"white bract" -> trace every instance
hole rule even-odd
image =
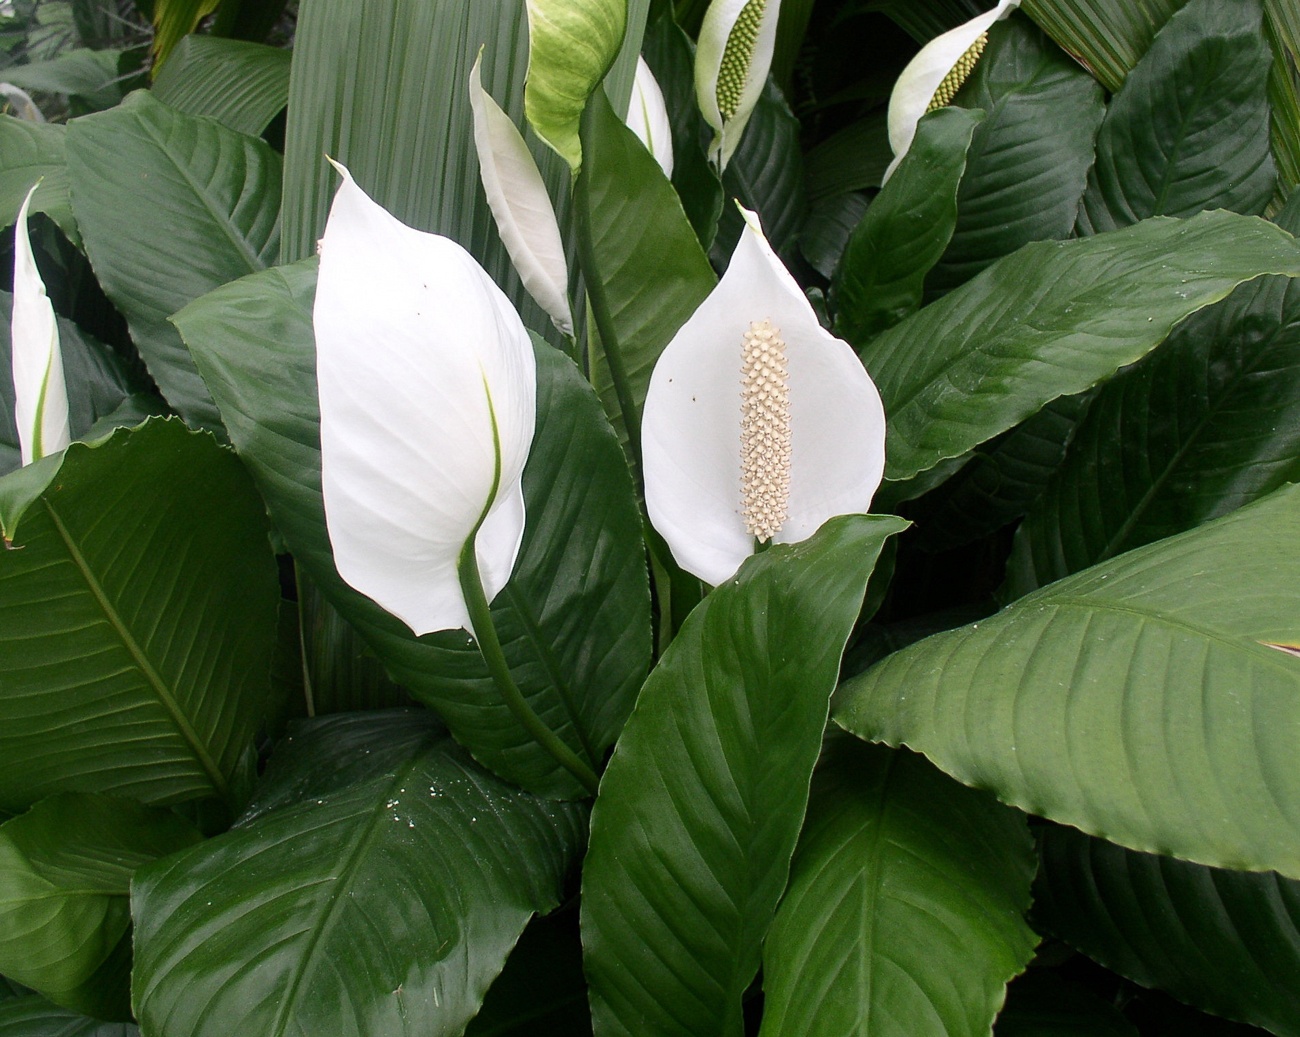
[[[549,316],[558,329],[571,337],[574,327],[567,290],[567,267],[560,233],[549,193],[524,140],[512,121],[481,85],[481,52],[471,71],[469,97],[473,116],[474,138],[483,188],[501,239],[527,291]]]
[[[488,601],[503,588],[512,572],[522,539],[525,518],[521,478],[535,426],[536,364],[530,339],[512,305],[472,257],[451,239],[407,227],[368,197],[340,165],[343,182],[335,196],[320,247],[320,270],[313,315],[317,352],[324,507],[336,565],[342,578],[421,634],[441,629],[472,628],[457,571],[458,556],[471,537]]]
[[[15,390],[15,419],[18,431],[22,465],[26,465],[67,447],[70,443],[69,408],[56,318],[33,255],[28,230],[28,210],[39,181],[28,192],[20,208],[16,222],[11,334],[12,371]]]
[[[653,372],[644,407],[642,438],[648,515],[680,566],[714,586],[731,577],[762,539],[788,544],[808,538],[831,516],[866,512],[883,473],[885,421],[879,393],[851,347],[822,328],[802,291],[771,249],[754,214],[742,209],[747,224],[721,281],[664,350]]]
[[[638,58],[626,123],[649,150],[668,178],[672,176],[674,161],[671,127],[662,92],[652,72],[642,57]]]
[[[0,98],[4,99],[6,106],[12,109],[12,113],[15,117],[28,121],[42,123],[46,121],[39,108],[27,92],[11,83],[5,82],[0,82]]]
[[[780,4],[780,0],[713,0],[704,15],[698,39],[695,64],[695,84],[697,101],[705,121],[716,131],[710,150],[710,158],[722,169],[730,160],[762,91],[773,57]]]
[[[948,105],[973,70],[986,44],[988,29],[1019,5],[1020,0],[1000,0],[996,7],[931,40],[917,54],[901,73],[892,91],[888,109],[888,134],[894,157],[885,174],[886,181],[911,146],[919,119],[929,111]]]

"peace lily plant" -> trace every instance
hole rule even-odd
[[[732,156],[761,94],[773,58],[781,0],[713,0],[703,17],[695,57],[695,86],[697,102],[704,120],[715,131],[709,154],[719,171],[725,168]]]

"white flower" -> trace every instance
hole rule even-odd
[[[524,140],[514,124],[481,85],[481,51],[470,73],[470,100],[481,181],[500,236],[527,291],[565,335],[573,336],[574,326],[567,289],[567,267],[559,228],[548,191]]]
[[[704,16],[698,39],[695,64],[695,84],[697,101],[705,121],[716,131],[709,155],[721,171],[730,160],[762,91],[773,57],[780,4],[780,0],[713,0]]]
[[[28,232],[28,210],[39,181],[28,192],[20,208],[16,222],[11,335],[12,370],[15,389],[15,419],[18,430],[22,465],[67,448],[71,440],[68,401],[56,319],[33,255]]]
[[[29,94],[14,84],[6,82],[0,82],[0,98],[3,98],[7,106],[12,108],[14,117],[28,121],[42,123],[46,121],[44,116]]]
[[[674,164],[674,160],[671,127],[662,92],[652,72],[642,57],[638,58],[626,123],[652,154],[667,177],[671,178]]]
[[[809,537],[831,516],[866,512],[883,473],[885,421],[879,394],[851,346],[822,329],[806,297],[771,249],[754,214],[742,209],[747,223],[724,277],[664,350],[654,370],[646,397],[642,430],[648,516],[682,567],[714,586],[729,578],[762,539],[789,544]]]
[[[367,196],[340,165],[343,182],[335,196],[320,247],[320,268],[314,313],[321,420],[322,482],[326,517],[337,569],[344,580],[407,623],[416,634],[472,626],[457,570],[459,555],[472,538],[488,601],[504,587],[514,566],[525,526],[521,478],[535,426],[536,366],[531,340],[508,300],[469,254],[452,240],[406,227]]]
[[[931,40],[922,48],[901,73],[892,92],[888,109],[888,133],[894,157],[885,174],[887,180],[910,147],[919,119],[931,110],[948,105],[973,70],[987,42],[987,31],[994,23],[1010,14],[1021,0],[1000,0],[996,7]]]

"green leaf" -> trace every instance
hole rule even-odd
[[[291,52],[280,48],[237,40],[191,35],[180,41],[166,65],[155,81],[152,92],[157,99],[186,114],[213,118],[233,131],[258,136],[288,103]]]
[[[741,997],[758,969],[761,944],[785,885],[843,647],[861,606],[868,576],[885,539],[906,525],[893,517],[850,516],[833,519],[802,544],[776,546],[747,560],[735,578],[718,587],[691,613],[647,681],[602,780],[583,877],[582,924],[585,959],[596,1030],[602,1034],[741,1034]]]
[[[99,1021],[53,1005],[37,994],[0,1001],[0,1037],[139,1037],[139,1029],[131,1023]]]
[[[924,42],[968,20],[978,14],[984,6],[977,0],[931,0],[919,4],[912,0],[867,0],[862,5],[864,10],[882,12],[919,42]]]
[[[995,261],[1034,241],[1071,237],[1089,169],[1094,162],[1094,141],[1105,110],[1099,85],[1023,18],[1013,17],[992,27],[987,48],[958,101],[988,114],[974,132],[957,198],[957,220],[948,249],[926,282],[930,294],[946,292],[964,283]]]
[[[0,805],[17,811],[58,790],[95,791],[161,804],[217,795],[234,806],[252,737],[268,707],[270,661],[275,639],[278,586],[262,503],[238,460],[206,434],[189,432],[180,422],[151,420],[135,431],[122,430],[96,446],[75,445],[47,460],[55,475],[14,527],[11,514],[6,533],[14,549],[0,552]],[[3,490],[33,470],[29,466],[0,479]]]
[[[152,48],[154,59],[153,66],[156,73],[164,65],[173,49],[185,35],[194,32],[201,20],[216,9],[221,0],[153,0],[153,10],[154,38]]]
[[[221,1037],[241,1032],[267,1037],[335,1033],[420,1037],[460,1035],[531,915],[559,904],[564,876],[582,847],[586,808],[532,797],[477,768],[427,711],[386,711],[325,718],[299,725],[274,754],[264,785],[245,816],[224,835],[140,870],[133,886],[136,958],[133,1003],[145,1032]]]
[[[93,50],[80,48],[62,52],[58,56],[42,61],[4,69],[5,80],[25,90],[81,97],[94,111],[108,108],[120,102],[122,93],[118,78],[118,62],[122,52],[114,50]]]
[[[1300,974],[1300,884],[1271,873],[1228,871],[1203,867],[1167,857],[1135,853],[1068,828],[1050,826],[1042,833],[1042,866],[1035,890],[1035,915],[1049,930],[1112,970],[1144,986],[1165,990],[1186,1002],[1217,1015],[1263,1027],[1280,1037],[1300,1035],[1300,991],[1294,979]]]
[[[1160,32],[1149,52],[1131,73],[1109,107],[1097,137],[1097,157],[1079,212],[1080,232],[1089,233],[1115,229],[1154,215],[1188,216],[1203,209],[1224,208],[1248,214],[1261,214],[1273,195],[1277,177],[1269,146],[1269,107],[1266,87],[1271,58],[1262,32],[1257,0],[1225,4],[1217,0],[1191,0]]]
[[[1120,88],[1129,72],[1146,52],[1157,32],[1187,0],[1022,0],[1021,9],[1040,25],[1066,52],[1075,56],[1108,91],[1115,92]]]
[[[182,341],[166,319],[190,301],[231,280],[266,266],[278,253],[280,158],[262,141],[227,130],[216,122],[180,114],[141,91],[132,95],[117,109],[73,121],[68,130],[68,166],[78,221],[95,274],[108,297],[126,318],[136,345],[168,403],[192,425],[219,430],[220,417]]]
[[[1267,273],[1300,275],[1300,250],[1288,234],[1262,221],[1225,212],[1207,212],[1184,221],[1162,218],[1085,240],[1033,243],[997,263],[963,286],[877,337],[860,353],[880,391],[889,420],[886,479],[903,480],[967,451],[1024,420],[1053,398],[1081,392],[1139,358],[1165,338],[1175,323],[1227,295],[1236,285]]]
[[[174,813],[107,796],[63,793],[43,800],[23,815],[0,826],[0,971],[67,1008],[113,1018],[129,1018],[127,984],[101,986],[92,980],[120,943],[129,946],[129,884],[136,867],[201,840],[200,833]]]
[[[870,201],[865,192],[852,192],[822,199],[810,204],[809,213],[799,237],[800,252],[809,265],[829,281],[834,275],[852,233],[870,206]]]
[[[1270,135],[1272,151],[1279,176],[1278,201],[1284,200],[1300,181],[1300,67],[1300,13],[1286,0],[1264,0],[1265,32],[1272,51],[1272,61],[1269,74],[1268,93],[1272,117]]]
[[[834,719],[859,737],[916,748],[952,776],[1025,810],[1145,852],[1163,852],[1217,867],[1269,870],[1300,878],[1300,773],[1294,766],[1294,734],[1300,724],[1300,659],[1273,646],[1300,643],[1300,559],[1293,544],[1300,488],[1291,487],[1191,532],[1137,550],[1051,585],[972,625],[927,639],[893,655],[844,687]]]
[[[30,122],[14,118],[1,118],[0,123],[0,226],[7,227],[14,225],[23,200],[33,184],[40,180],[41,184],[33,198],[30,213],[43,212],[55,222],[74,245],[80,246],[80,237],[69,197],[65,143],[66,127],[58,124]]]
[[[1036,861],[1026,818],[985,794],[960,786],[914,754],[861,745],[843,738],[833,743],[816,775],[807,817],[791,870],[790,883],[765,944],[763,1035],[871,1034],[875,1037],[911,1037],[924,1020],[924,1031],[955,1037],[986,1037],[1005,996],[1005,984],[1027,964],[1038,938],[1024,920]]]
[[[805,159],[807,188],[810,200],[815,201],[846,192],[879,187],[892,156],[884,111],[855,122],[823,140],[809,151]]]
[[[57,317],[57,324],[69,405],[69,424],[74,438],[83,438],[102,419],[114,414],[128,396],[146,389],[139,378],[126,370],[118,355],[108,347],[85,334],[72,322]],[[14,416],[14,387],[11,377],[0,377],[0,474],[12,471],[20,466],[21,460]],[[0,291],[0,370],[7,372],[12,368],[10,325],[12,314],[12,294]]]
[[[1045,969],[1033,969],[1010,985],[1006,1007],[999,1016],[994,1031],[995,1037],[1139,1037],[1138,1031],[1116,1007],[1094,995],[1083,986],[1066,982]]]
[[[650,663],[649,595],[635,494],[616,437],[604,419],[598,400],[571,363],[555,350],[538,347],[538,429],[523,479],[528,522],[514,578],[495,602],[494,617],[515,678],[535,712],[594,766],[617,736]],[[261,490],[273,518],[297,559],[344,617],[358,629],[397,682],[437,709],[457,737],[481,762],[510,779],[544,793],[579,795],[576,781],[532,741],[502,703],[477,650],[463,633],[447,632],[415,639],[407,627],[342,582],[333,565],[320,492],[319,423],[311,317],[316,265],[310,261],[265,272],[226,286],[177,315],[177,321],[220,405],[233,441]]]
[[[525,94],[525,110],[530,125],[549,146],[562,156],[576,174],[582,163],[582,147],[579,137],[579,124],[588,101],[612,65],[623,42],[627,16],[627,0],[526,0],[530,49]]]
[[[832,301],[836,310],[836,333],[858,347],[920,308],[926,276],[946,249],[958,217],[957,198],[972,134],[983,117],[983,112],[947,107],[927,115],[918,124],[914,142],[887,185],[880,191],[849,238],[832,285]]]
[[[1018,531],[1009,570],[1007,593],[1015,596],[1135,547],[1187,530],[1300,480],[1300,429],[1293,418],[1300,413],[1300,287],[1289,279],[1265,278],[1241,287],[1225,301],[1191,317],[1160,348],[1101,387],[1075,433],[1064,461]]]
[[[574,219],[583,271],[600,338],[599,349],[592,357],[592,382],[623,441],[638,455],[640,415],[653,367],[665,346],[717,283],[716,278],[677,197],[654,158],[614,112],[602,91],[592,97],[581,128],[586,159],[574,187]]]

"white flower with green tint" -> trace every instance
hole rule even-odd
[[[525,288],[561,332],[572,337],[574,328],[567,288],[567,267],[560,232],[549,194],[524,139],[509,117],[481,85],[481,52],[470,73],[469,94],[481,182],[501,238]]]
[[[761,93],[772,61],[780,6],[779,0],[713,0],[705,13],[698,39],[695,66],[695,85],[698,104],[705,120],[716,131],[709,156],[722,170],[732,156]]]
[[[67,447],[70,443],[69,408],[56,318],[32,252],[28,229],[28,210],[39,181],[28,192],[20,208],[16,221],[11,334],[12,373],[15,390],[15,415],[22,463],[26,465]]]
[[[647,513],[681,567],[713,585],[724,582],[762,542],[793,543],[809,538],[831,516],[866,512],[883,473],[885,421],[879,393],[851,347],[822,328],[804,294],[767,243],[755,214],[742,209],[746,225],[723,278],[664,350],[654,369],[645,401],[642,432]]]
[[[933,39],[922,48],[901,73],[892,92],[888,109],[888,134],[894,157],[885,174],[886,181],[911,146],[919,119],[928,112],[948,105],[973,71],[987,43],[987,32],[994,23],[1010,14],[1021,0],[1000,0],[994,8]]]
[[[525,518],[521,479],[535,426],[536,363],[530,338],[514,308],[475,260],[455,241],[407,227],[368,197],[340,165],[343,181],[334,199],[320,249],[320,269],[313,314],[320,404],[321,474],[326,518],[336,566],[343,580],[407,623],[416,634],[472,626],[459,571],[475,561],[488,602],[507,584],[521,545]]]
[[[671,127],[662,92],[652,72],[642,57],[638,59],[626,123],[652,154],[667,177],[671,178],[674,166],[674,157]]]

